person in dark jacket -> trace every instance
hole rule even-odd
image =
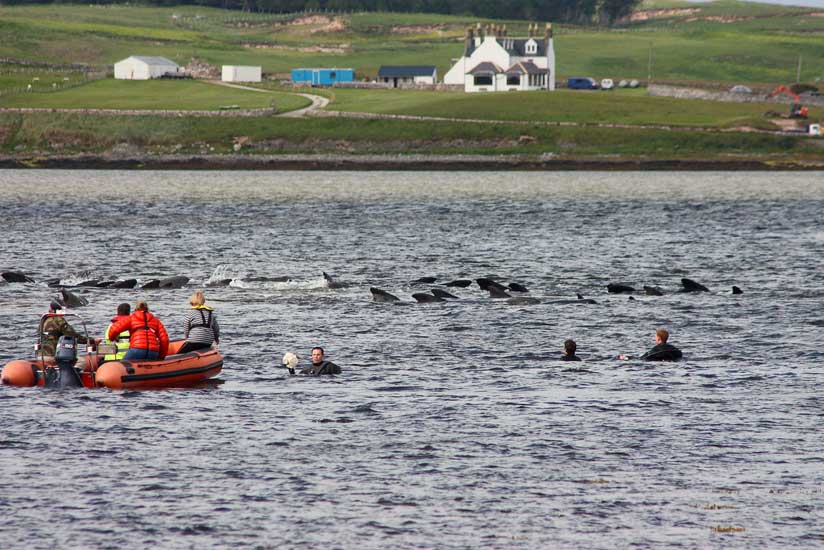
[[[214,344],[219,344],[220,331],[216,312],[209,306],[205,305],[205,296],[202,290],[196,290],[189,299],[190,309],[184,323],[184,343],[177,353],[181,354],[210,347]]]
[[[660,328],[656,330],[655,338],[656,345],[641,356],[640,359],[647,361],[676,361],[682,359],[682,352],[674,346],[668,343],[669,333],[666,329]],[[618,358],[626,361],[631,357],[621,354]]]
[[[107,336],[112,341],[122,332],[127,330],[130,334],[130,347],[122,360],[160,360],[166,357],[169,344],[169,338],[164,326],[156,317],[151,314],[145,300],[138,300],[134,311],[130,316],[118,321],[110,326]]]
[[[41,347],[38,355],[54,357],[58,341],[61,336],[67,336],[74,337],[78,343],[87,343],[87,339],[76,331],[68,321],[66,321],[61,312],[61,305],[54,301],[50,303],[49,310],[45,320],[42,321],[42,326]]]
[[[571,339],[567,339],[564,343],[564,354],[561,359],[563,361],[581,361],[581,359],[575,354],[577,349],[577,345],[575,341]]]
[[[327,374],[340,374],[341,370],[339,366],[329,361],[324,360],[324,351],[322,347],[314,347],[311,351],[312,365],[301,370],[300,374],[315,376]]]

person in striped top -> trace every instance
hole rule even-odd
[[[220,331],[216,313],[210,306],[205,305],[205,297],[202,290],[198,290],[190,297],[189,302],[191,306],[184,324],[184,332],[185,342],[178,352],[180,354],[210,347],[213,343],[219,344]]]

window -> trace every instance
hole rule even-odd
[[[531,40],[526,43],[525,50],[526,54],[533,54],[537,53],[537,43],[533,40]]]
[[[492,85],[492,75],[474,75],[474,85],[477,86],[488,85]]]
[[[507,75],[507,85],[513,86],[517,86],[521,84],[521,79],[520,75],[514,74],[516,75]]]
[[[333,71],[331,72],[330,73],[330,79],[334,80],[336,77],[336,73],[337,72]]]

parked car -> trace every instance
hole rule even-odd
[[[567,87],[570,89],[598,89],[598,83],[593,79],[589,77],[570,77],[567,82]]]
[[[614,83],[612,79],[602,79],[600,85],[601,89],[604,90],[611,90],[615,87]]]
[[[732,93],[738,93],[751,94],[752,92],[751,88],[748,87],[743,85],[734,85],[729,91]]]

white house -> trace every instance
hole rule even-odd
[[[163,57],[155,56],[131,56],[114,64],[114,78],[119,79],[146,80],[155,78],[159,78],[167,74],[178,74],[180,71],[180,67],[172,61]]]
[[[555,89],[555,56],[551,24],[547,23],[544,38],[538,37],[538,24],[530,25],[528,37],[517,38],[507,36],[506,28],[495,25],[483,27],[479,24],[476,32],[471,28],[467,30],[464,55],[456,61],[452,68],[445,74],[443,83],[454,85],[463,85],[466,92]]]
[[[222,68],[222,81],[227,82],[261,82],[262,78],[262,70],[260,66],[230,66],[224,65]]]
[[[424,84],[433,85],[437,83],[437,70],[435,66],[428,65],[426,66],[381,66],[378,73],[378,81],[389,84],[394,88],[405,85]]]

